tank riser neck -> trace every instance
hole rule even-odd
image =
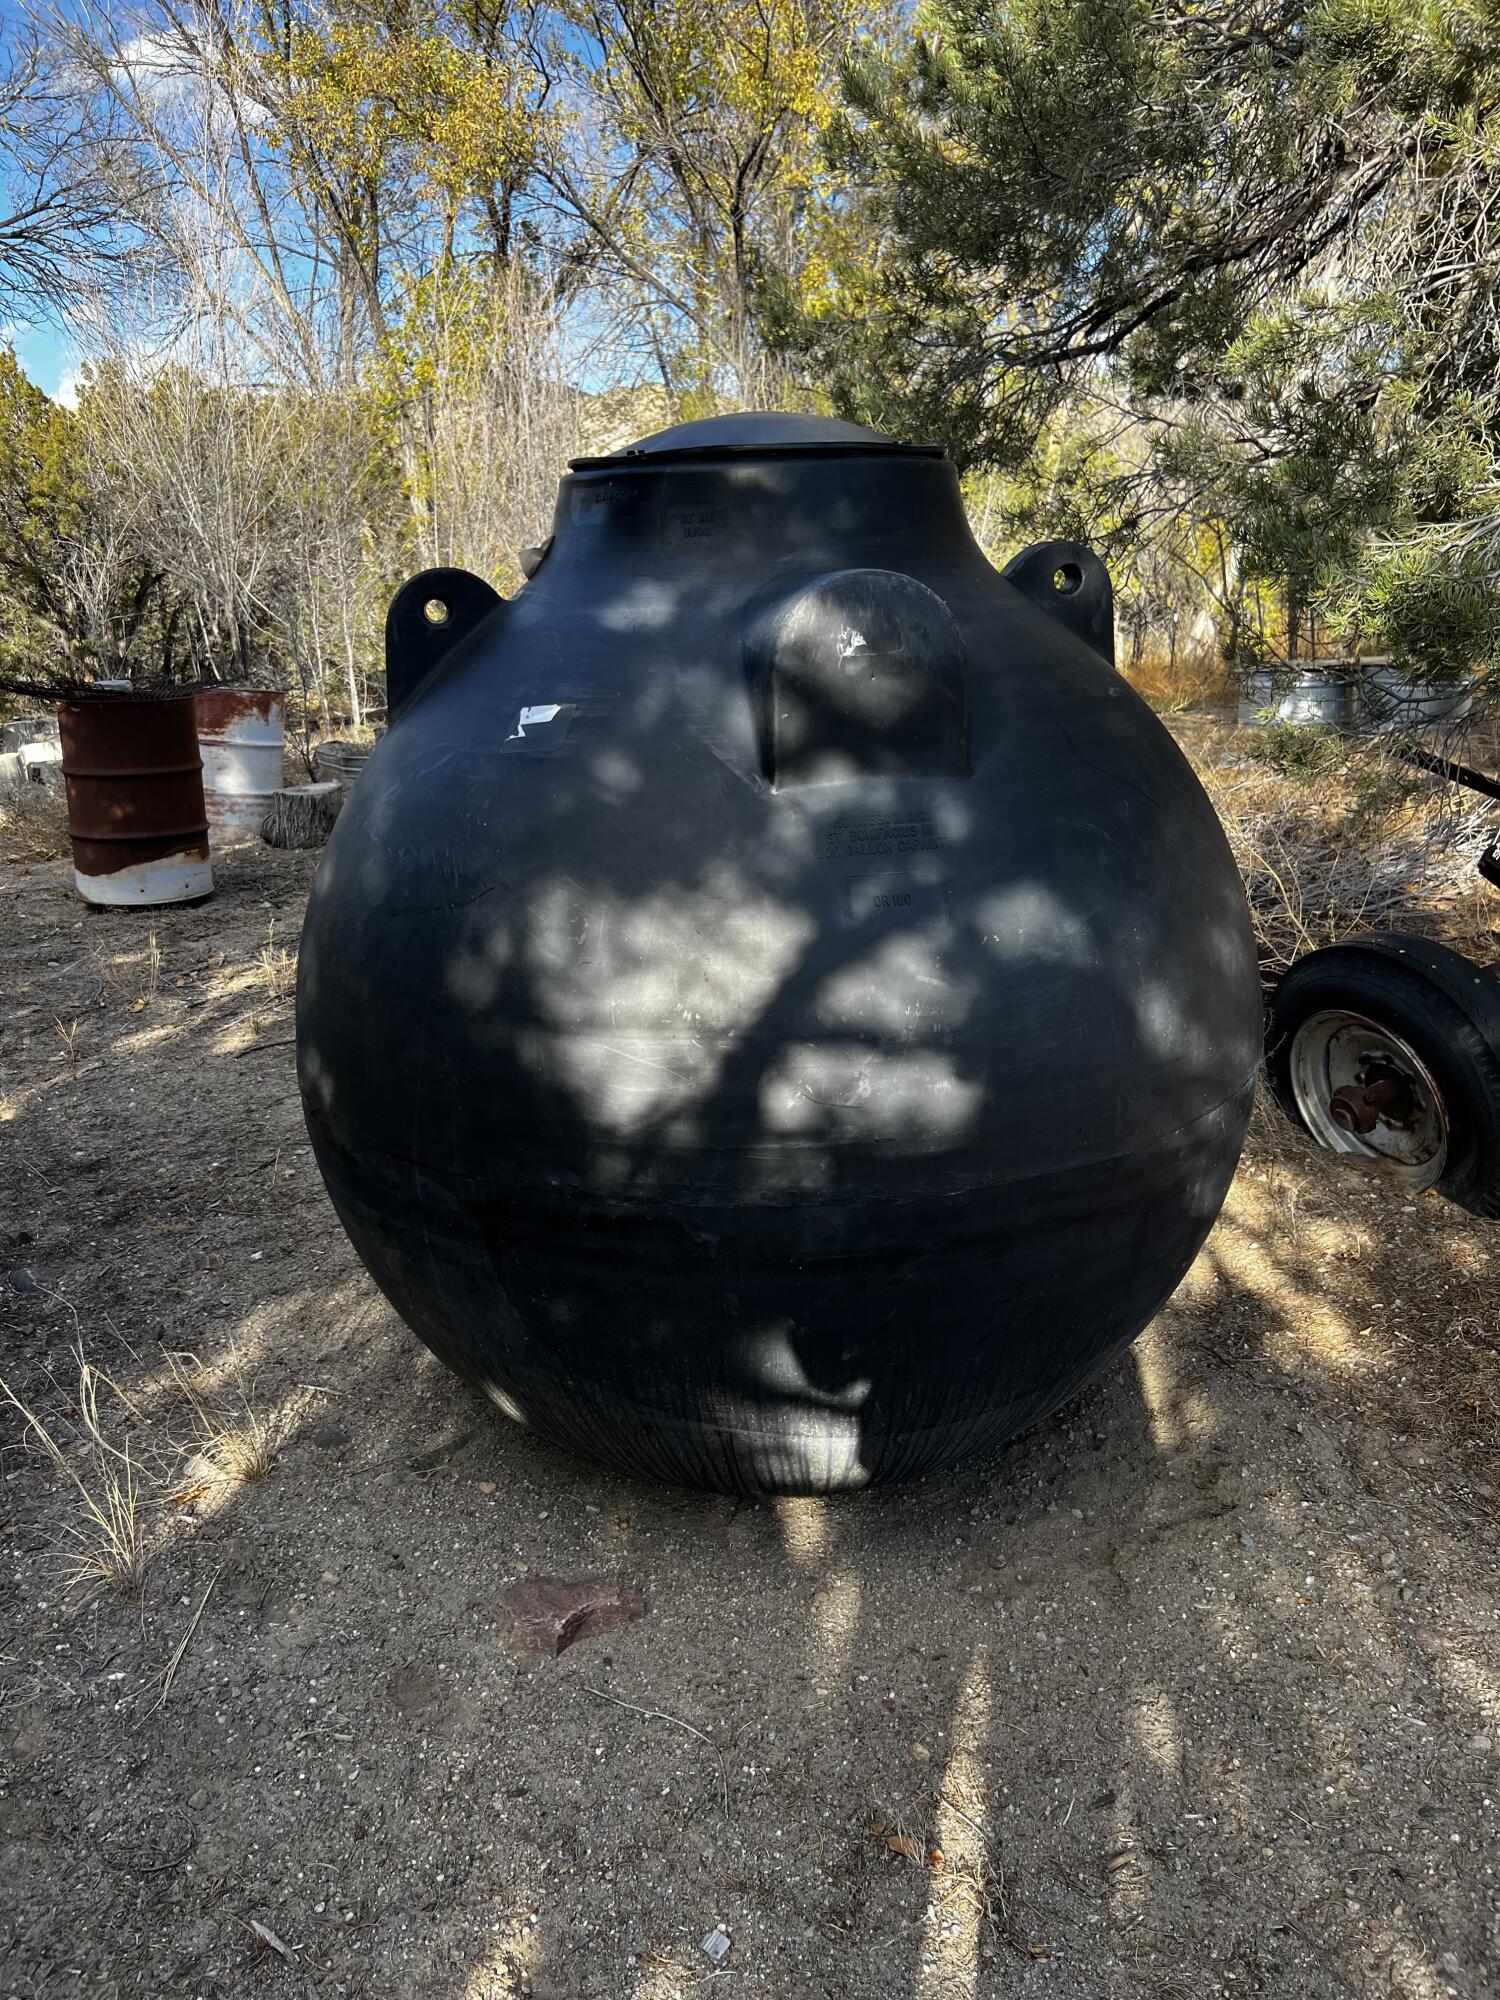
[[[652,569],[724,564],[770,565],[795,560],[835,565],[843,561],[867,561],[885,545],[911,560],[984,563],[965,517],[957,475],[946,461],[919,457],[822,455],[616,469],[572,474],[560,483],[549,566],[580,559],[591,564],[629,561]]]

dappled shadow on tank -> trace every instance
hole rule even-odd
[[[324,860],[304,940],[300,1004],[303,1085],[320,1160],[342,1218],[376,1279],[433,1349],[541,1431],[620,1463],[695,1483],[819,1490],[893,1477],[964,1454],[1034,1418],[1137,1332],[1170,1292],[1216,1213],[1237,1153],[1258,1037],[1257,995],[1240,885],[1207,802],[1163,730],[1078,635],[988,568],[967,536],[948,467],[871,456],[852,479],[829,459],[580,476],[563,488],[555,550],[529,587],[464,639],[380,746]],[[952,623],[963,698],[921,743],[957,743],[933,768],[902,770],[902,731],[882,747],[839,737],[841,715],[911,717],[937,615]],[[782,631],[795,635],[797,778],[775,778]],[[917,578],[881,596],[893,556]]]

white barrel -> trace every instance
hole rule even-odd
[[[197,696],[198,734],[203,763],[203,783],[211,835],[220,845],[254,840],[281,784],[285,733],[285,696],[282,690],[216,687],[200,689]]]

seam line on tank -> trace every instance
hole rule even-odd
[[[1152,1135],[1148,1143],[1159,1143],[1206,1120],[1253,1086],[1260,1065],[1258,1060],[1244,1080],[1202,1111],[1174,1126]],[[362,1149],[424,1171],[432,1171],[435,1163],[361,1137],[346,1139],[335,1131],[330,1120],[322,1121],[338,1143],[350,1151]],[[1066,1174],[1081,1165],[1105,1167],[1130,1161],[1131,1153],[1121,1151],[1090,1158],[1065,1160],[1049,1171]],[[964,1188],[935,1196],[929,1193],[917,1199],[958,1200],[980,1189],[1005,1187],[1013,1182],[985,1178],[976,1180]],[[444,1164],[441,1170],[448,1179],[484,1185],[482,1178]],[[861,1201],[899,1203],[904,1197],[864,1196]],[[684,1151],[683,1157],[694,1157],[690,1152]]]

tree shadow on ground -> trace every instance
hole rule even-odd
[[[1258,1140],[1199,1264],[1151,1330],[1102,1380],[1008,1448],[911,1484],[846,1497],[753,1504],[650,1485],[596,1468],[505,1422],[417,1346],[354,1263],[301,1146],[288,1049],[241,1061],[244,1003],[213,1000],[147,1043],[127,1001],[102,1010],[92,1071],[41,1089],[41,1036],[14,1103],[6,1174],[40,1289],[4,1294],[6,1362],[40,1406],[77,1337],[129,1393],[144,1430],[175,1423],[161,1347],[192,1346],[211,1375],[234,1364],[286,1421],[274,1471],[212,1499],[151,1495],[162,1540],[144,1602],[59,1599],[52,1553],[77,1514],[69,1488],[19,1448],[4,1456],[14,1638],[6,1647],[8,1981],[28,1997],[73,1968],[82,1991],[226,1993],[244,1986],[365,1995],[681,2000],[709,1971],[698,1941],[722,1921],[747,1993],[983,1997],[1022,1992],[1303,1995],[1480,1993],[1496,1946],[1489,1835],[1500,1680],[1495,1661],[1493,1234],[1429,1200],[1413,1205]],[[646,1592],[639,1624],[537,1666],[511,1656],[499,1592],[526,1573],[618,1575]],[[185,966],[224,911],[164,922],[164,945]],[[77,968],[39,964],[27,1002],[66,1012]],[[104,1094],[111,1060],[150,1100]]]

